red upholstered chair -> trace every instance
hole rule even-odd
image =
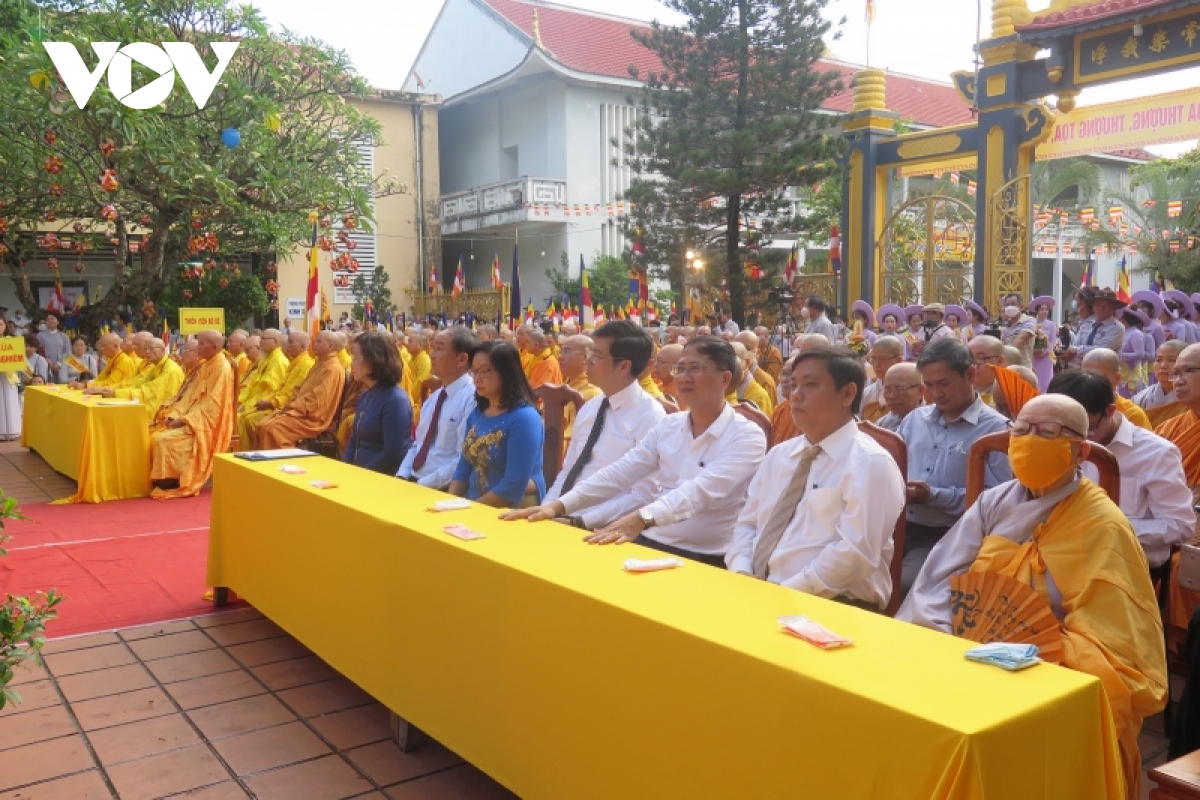
[[[735,412],[741,415],[761,428],[766,438],[767,447],[768,451],[773,445],[773,431],[770,418],[755,405],[751,403],[740,402],[733,406]]]
[[[898,610],[903,599],[900,589],[906,527],[907,500],[893,528],[894,551],[890,567],[893,591],[887,607],[884,613],[888,616],[894,616]],[[858,421],[859,431],[869,436],[892,456],[900,470],[902,476],[907,482],[907,462],[906,445],[903,439],[895,433],[867,421]]]
[[[541,401],[545,432],[543,448],[543,473],[547,489],[553,485],[562,463],[565,408],[568,403],[573,404],[577,413],[585,401],[583,397],[576,389],[566,385],[545,384],[534,390],[534,395]]]
[[[970,509],[984,489],[985,481],[986,458],[989,454],[995,452],[1007,453],[1010,435],[1006,430],[980,437],[969,450],[966,495],[966,507]],[[1120,473],[1118,463],[1112,453],[1102,446],[1095,443],[1090,443],[1090,452],[1087,460],[1096,466],[1099,474],[1099,485],[1108,495],[1113,502],[1119,504],[1120,494]]]

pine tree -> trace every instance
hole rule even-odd
[[[746,283],[742,238],[747,219],[770,223],[790,220],[787,186],[814,184],[836,170],[833,159],[841,142],[827,133],[831,117],[818,113],[823,101],[842,88],[837,73],[822,70],[818,62],[825,50],[823,38],[833,27],[821,14],[828,0],[666,0],[665,5],[689,18],[682,28],[654,24],[650,33],[634,32],[634,37],[659,56],[664,68],[642,77],[633,67],[630,74],[644,82],[637,121],[625,134],[624,151],[636,175],[625,197],[635,205],[625,232],[643,244],[650,262],[682,266],[682,249],[722,249],[732,315],[739,323],[745,319]]]

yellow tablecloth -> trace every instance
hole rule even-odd
[[[222,455],[216,459],[208,582],[232,589],[386,705],[527,799],[664,798],[935,798],[1017,800],[1122,797],[1123,789],[1116,744],[1099,681],[1049,664],[1016,674],[964,661],[965,641],[695,563],[667,572],[635,575],[619,569],[625,558],[655,556],[639,546],[587,546],[577,530],[552,523],[502,522],[486,507],[439,514],[425,510],[444,494],[326,459],[296,459],[308,472],[297,477],[279,472],[280,462],[252,463]],[[849,649],[824,651],[779,632],[777,616],[804,613],[857,642]],[[443,524],[463,522],[489,538],[465,543],[442,532]],[[321,491],[306,484],[315,478],[338,482],[339,488]]]
[[[55,470],[76,480],[79,488],[70,501],[93,503],[126,498],[142,497],[149,494],[149,435],[145,412],[141,405],[101,405],[98,398],[85,399],[81,392],[65,388],[30,386],[24,391],[24,417],[21,443],[43,457]]]

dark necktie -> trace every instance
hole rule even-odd
[[[432,419],[425,438],[413,463],[414,472],[419,470],[424,466],[429,452],[436,438],[442,409],[447,396],[447,391],[442,389],[435,405]]]
[[[1094,323],[1087,341],[1087,345],[1090,346],[1094,345],[1095,340],[1098,333],[1099,327],[1099,323]]]
[[[571,468],[564,482],[560,496],[570,492],[583,470],[591,460],[594,448],[602,432],[609,406],[609,400],[606,396],[601,404],[596,418],[583,449],[575,463]]]

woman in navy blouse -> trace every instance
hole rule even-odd
[[[373,331],[356,336],[351,348],[352,359],[351,370],[352,377],[368,387],[358,400],[349,441],[343,454],[343,461],[384,474],[395,475],[411,444],[412,410],[410,398],[399,386],[403,367],[390,334]]]
[[[448,492],[492,506],[508,508],[539,504],[546,491],[543,473],[542,453],[544,428],[532,391],[521,367],[519,351],[512,345],[499,339],[478,344],[471,350],[470,363],[476,391],[477,407],[468,417],[462,454]]]

